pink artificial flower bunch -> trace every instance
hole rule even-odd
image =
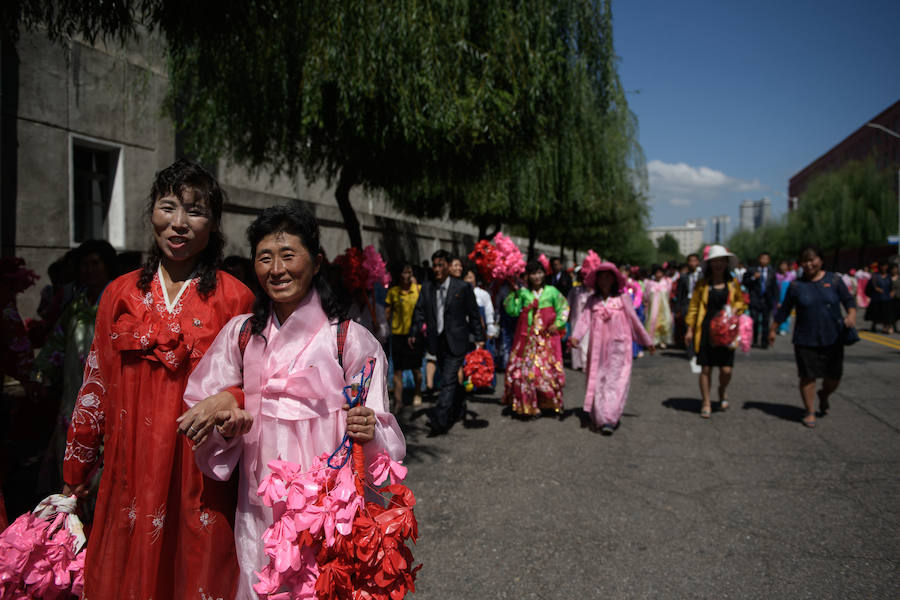
[[[385,261],[372,244],[363,249],[363,267],[367,273],[367,289],[372,289],[376,284],[381,286],[388,287],[391,282],[391,276],[387,271]]]
[[[545,273],[549,275],[551,272],[551,267],[550,262],[547,256],[542,252],[538,257],[538,261],[541,265]]]
[[[525,266],[525,261],[521,251],[512,239],[500,232],[498,232],[493,239],[493,243],[496,249],[496,258],[492,272],[493,278],[503,280],[515,277],[524,272]]]
[[[84,583],[83,579],[85,554],[83,550],[85,541],[80,520],[73,514],[75,507],[75,498],[54,494],[40,503],[34,512],[22,515],[0,534],[0,597],[21,600],[33,598],[54,599],[81,595]]]
[[[589,249],[582,263],[582,275],[585,286],[592,289],[594,286],[594,277],[595,272],[602,262],[601,257],[596,252],[591,249]]]
[[[269,463],[270,473],[261,483],[257,492],[265,505],[272,507],[274,521],[262,537],[269,564],[256,574],[259,580],[254,586],[255,592],[272,600],[288,600],[322,598],[402,598],[408,588],[413,590],[416,569],[412,569],[412,556],[403,541],[411,536],[414,542],[418,530],[412,512],[414,500],[410,491],[399,483],[406,475],[407,469],[382,452],[371,463],[367,471],[374,484],[380,485],[390,478],[391,484],[380,491],[394,494],[388,509],[374,503],[366,503],[358,488],[355,474],[350,461],[339,469],[328,468],[326,453],[316,459],[308,471],[302,472],[298,465],[277,459]]]

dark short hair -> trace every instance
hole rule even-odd
[[[438,249],[432,254],[431,258],[432,264],[436,260],[440,259],[443,260],[449,264],[452,260],[452,256],[448,250],[442,249]]]
[[[525,271],[527,275],[534,273],[539,271],[543,273],[544,271],[543,267],[539,261],[535,260],[531,260],[526,264]]]
[[[104,264],[106,269],[109,280],[115,279],[119,274],[119,264],[117,252],[114,248],[108,241],[104,240],[93,239],[85,241],[76,249],[75,262],[79,265],[88,256],[92,254],[96,254]]]
[[[757,259],[758,259],[765,255],[771,258],[771,254],[770,253],[766,251],[763,251],[758,254]]]
[[[687,255],[686,260],[686,261],[692,257],[697,258],[699,261],[699,255],[696,253],[691,253]]]
[[[820,258],[824,258],[823,252],[819,246],[812,244],[808,244],[803,247],[798,255],[798,262],[803,262],[805,256],[810,255],[816,256]]]
[[[250,246],[250,258],[251,264],[255,263],[257,246],[265,236],[277,233],[296,235],[313,258],[321,253],[319,225],[313,214],[297,200],[288,204],[270,207],[262,211],[248,228],[246,234],[247,240]],[[331,321],[335,322],[344,318],[346,311],[346,302],[334,293],[326,278],[325,264],[312,278],[312,285],[318,293],[323,310]],[[251,330],[253,334],[260,335],[269,319],[271,307],[271,300],[255,278],[251,285],[256,298],[254,304]]]

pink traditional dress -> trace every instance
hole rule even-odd
[[[671,279],[664,277],[658,281],[650,279],[645,282],[646,292],[645,298],[648,306],[647,329],[656,345],[671,343],[672,331],[672,316],[669,302],[672,285]]]
[[[169,298],[157,272],[146,294],[137,287],[139,270],[113,280],[104,292],[98,308],[93,342],[85,363],[83,383],[73,411],[64,458],[64,480],[73,487],[88,480],[102,459],[103,467],[92,530],[87,545],[84,597],[94,599],[231,598],[237,585],[237,573],[232,530],[236,488],[228,482],[209,479],[195,466],[190,442],[176,432],[176,418],[184,412],[182,398],[188,377],[223,325],[234,315],[248,311],[252,304],[253,295],[240,281],[219,270],[216,289],[204,298],[196,288],[197,278],[185,282],[176,298]]]
[[[857,280],[856,293],[856,300],[858,308],[867,308],[871,300],[865,291],[868,283],[872,276],[869,272],[863,269],[859,269],[856,273],[855,276]]]
[[[509,295],[503,303],[508,315],[518,318],[513,344],[506,370],[503,403],[511,405],[514,412],[524,415],[534,415],[545,409],[561,412],[563,407],[563,390],[565,383],[560,335],[560,329],[565,327],[569,313],[569,305],[556,287],[546,285],[537,294],[526,288],[520,288]]]
[[[405,454],[405,440],[394,417],[389,411],[386,381],[386,359],[380,344],[366,329],[354,322],[350,322],[344,349],[342,368],[337,359],[337,323],[331,323],[322,309],[318,294],[313,289],[283,325],[272,312],[262,334],[251,337],[242,357],[239,346],[240,329],[250,315],[235,316],[223,329],[191,376],[184,397],[189,406],[230,387],[244,387],[245,408],[253,417],[252,429],[246,434],[227,440],[217,432],[195,452],[197,464],[206,475],[227,482],[239,463],[238,505],[235,520],[235,541],[240,569],[238,599],[257,600],[257,595],[252,586],[258,581],[253,571],[260,571],[270,562],[264,551],[263,534],[273,521],[272,509],[265,506],[256,493],[260,483],[270,472],[268,462],[279,458],[308,468],[317,456],[334,451],[342,441],[346,426],[346,413],[342,411],[344,386],[359,381],[362,368],[372,358],[375,363],[366,405],[376,413],[375,439],[363,446],[368,460],[383,450],[398,462]]]
[[[615,425],[620,419],[628,396],[633,359],[632,348],[633,341],[643,346],[651,346],[652,339],[641,323],[627,294],[621,294],[603,299],[599,293],[590,296],[571,336],[578,340],[589,334],[591,342],[588,353],[587,382],[584,410],[590,414],[596,426]]]
[[[574,326],[578,319],[588,299],[594,291],[583,285],[572,287],[568,297],[568,302],[570,306],[570,323]],[[583,338],[579,339],[579,345],[571,349],[571,364],[573,369],[578,370],[584,370],[587,360],[587,355],[589,344],[589,333]]]

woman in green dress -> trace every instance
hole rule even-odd
[[[509,315],[518,319],[510,358],[506,369],[503,402],[510,405],[516,414],[524,416],[539,416],[542,410],[553,410],[558,414],[562,413],[565,378],[562,359],[561,337],[569,315],[569,306],[564,296],[553,285],[544,285],[545,272],[538,261],[530,261],[526,266],[527,287],[520,287],[517,282],[512,282],[516,289],[504,300],[504,308]]]

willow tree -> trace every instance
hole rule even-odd
[[[388,191],[398,209],[418,213],[429,208],[478,224],[482,237],[490,227],[509,226],[529,237],[529,254],[533,256],[535,240],[558,244],[562,247],[582,248],[607,241],[598,239],[613,227],[642,235],[646,209],[644,195],[646,179],[642,153],[637,142],[637,122],[628,107],[618,76],[613,43],[611,10],[609,1],[563,0],[531,6],[527,14],[517,14],[517,31],[527,43],[535,64],[550,65],[530,73],[540,79],[541,100],[535,128],[539,135],[521,138],[514,151],[479,156],[480,164],[472,165],[459,161]]]

